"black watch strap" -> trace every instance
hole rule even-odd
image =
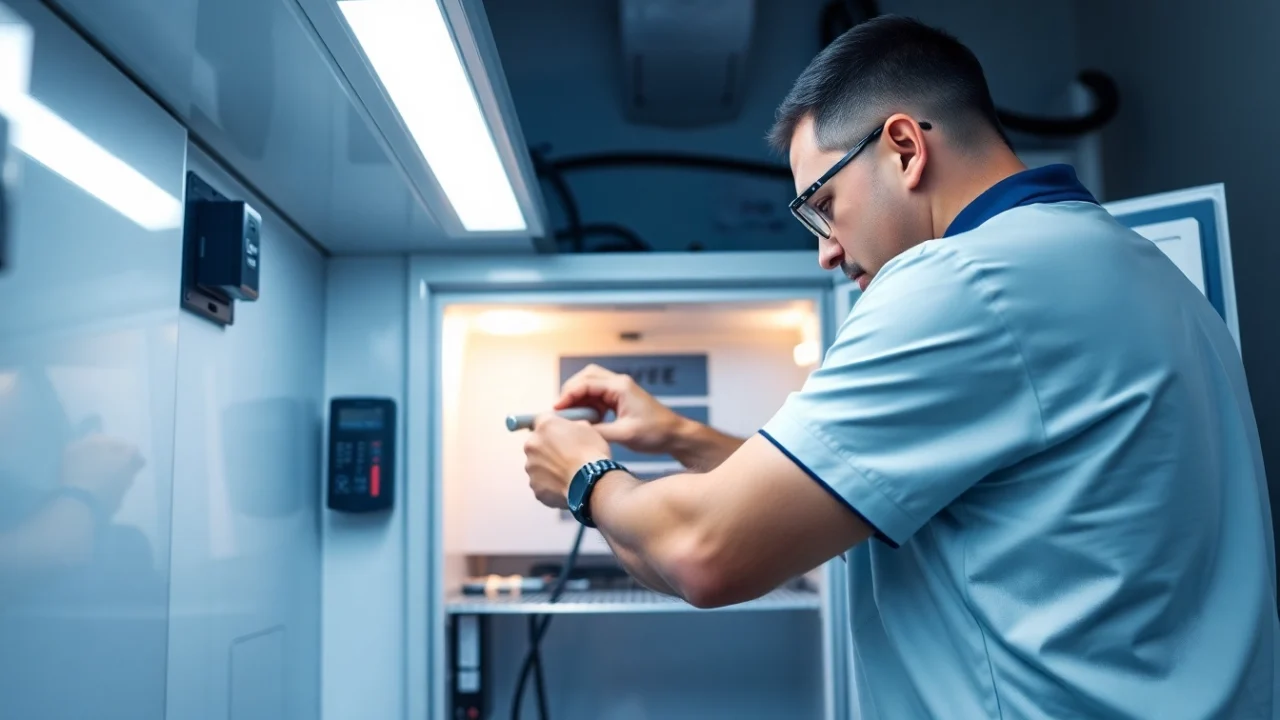
[[[568,503],[570,511],[578,522],[590,528],[596,527],[590,511],[590,504],[591,496],[596,484],[605,474],[617,470],[626,471],[625,467],[611,459],[602,459],[585,464],[575,475],[570,484]]]

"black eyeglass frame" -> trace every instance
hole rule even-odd
[[[882,123],[856,144],[845,155],[803,192],[790,202],[788,210],[811,232],[823,240],[830,237],[830,223],[817,209],[807,205],[808,200],[827,182],[839,172],[868,145],[882,134],[884,127]],[[925,131],[932,129],[932,123],[922,120],[918,125]],[[816,220],[808,219],[802,212],[806,208],[816,216]],[[820,228],[814,223],[819,219],[824,227]]]

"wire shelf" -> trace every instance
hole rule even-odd
[[[449,614],[573,614],[702,612],[816,610],[820,608],[820,597],[816,591],[778,589],[756,600],[711,610],[701,610],[680,599],[643,589],[622,589],[616,590],[572,591],[563,593],[557,603],[548,603],[548,593],[529,593],[517,596],[501,595],[490,597],[456,594],[449,597],[446,608]]]

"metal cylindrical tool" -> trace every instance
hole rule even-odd
[[[568,408],[554,413],[560,417],[574,421],[584,420],[590,423],[596,423],[600,421],[600,414],[592,408],[579,407],[577,408]],[[506,426],[509,431],[526,430],[532,429],[537,416],[533,413],[523,415],[513,415],[506,418]]]

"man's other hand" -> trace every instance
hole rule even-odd
[[[613,372],[596,365],[589,365],[564,383],[561,397],[555,405],[557,410],[573,407],[592,407],[603,415],[611,410],[617,416],[613,421],[594,425],[595,429],[606,441],[618,443],[636,452],[651,454],[665,454],[686,419],[660,403],[634,381],[630,376]]]

